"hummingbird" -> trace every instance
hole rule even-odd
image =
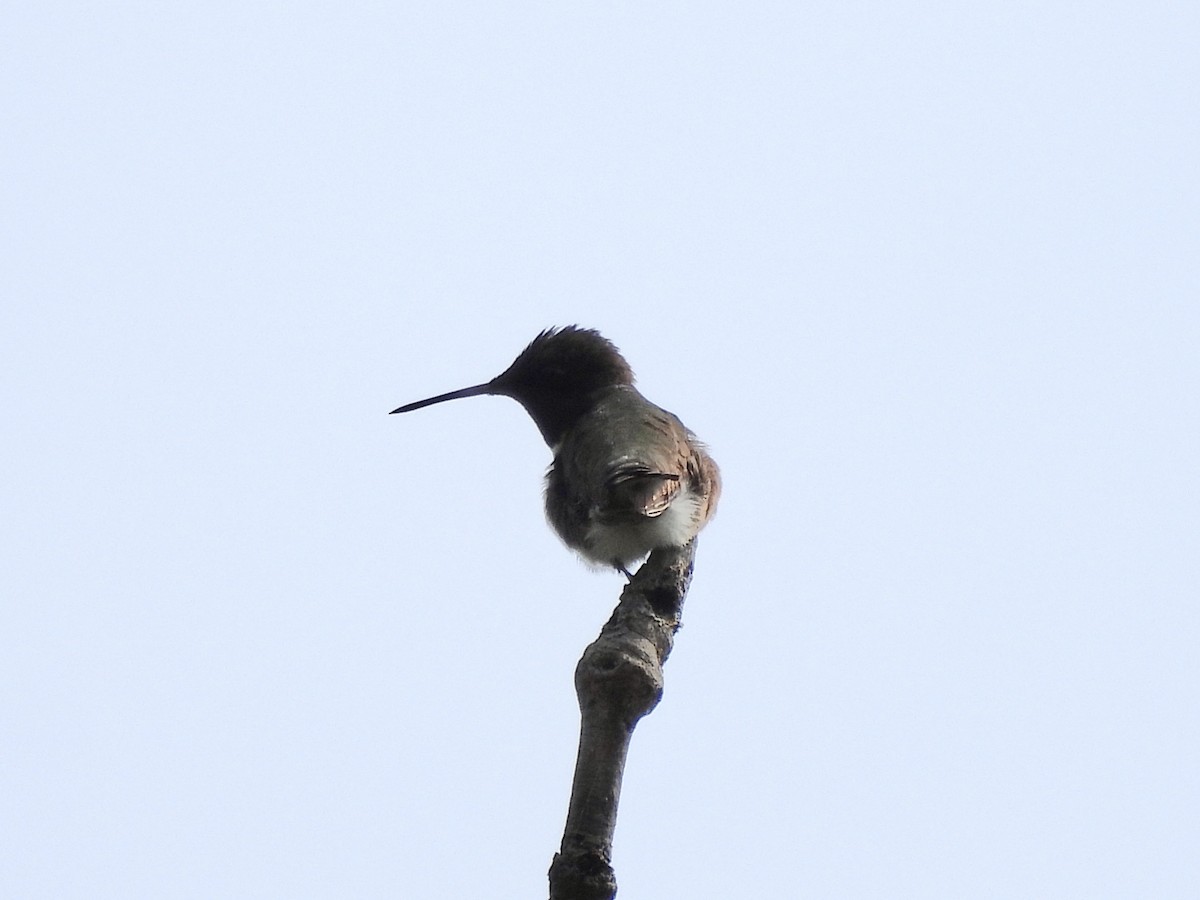
[[[682,546],[692,540],[714,514],[721,488],[719,468],[695,435],[673,414],[646,400],[634,386],[634,373],[615,345],[595,330],[572,326],[543,330],[502,373],[487,382],[407,404],[390,412],[404,413],[449,400],[485,395],[508,396],[521,404],[533,420],[554,456],[546,477],[545,505],[548,522],[564,543],[593,565],[610,566],[632,578],[628,567],[659,547]]]

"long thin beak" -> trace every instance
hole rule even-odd
[[[492,392],[492,382],[486,383],[453,391],[426,399],[407,404],[393,410],[388,414],[404,413],[449,400],[488,394]]]

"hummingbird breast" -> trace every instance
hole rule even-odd
[[[647,401],[631,386],[623,385],[606,390],[594,406],[565,431],[547,477],[546,510],[550,524],[566,544],[593,563],[624,568],[660,547],[684,545],[696,535],[714,512],[720,488],[719,469],[693,434],[672,414]]]

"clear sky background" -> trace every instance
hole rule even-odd
[[[662,704],[635,733],[613,859],[625,898],[1194,898],[1200,895],[1200,415],[1200,6],[1193,2],[613,4],[340,2],[68,3],[12,3],[1,16],[0,463],[0,893],[7,898],[315,898],[538,897],[562,831],[578,728],[572,668],[613,607],[623,579],[580,565],[544,525],[540,487],[550,454],[518,404],[483,397],[389,418],[397,404],[491,378],[547,325],[596,326],[623,348],[649,398],[678,413],[711,447],[726,477],[721,513],[705,533]]]

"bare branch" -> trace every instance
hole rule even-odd
[[[663,694],[663,665],[672,648],[674,635],[680,626],[682,607],[693,572],[695,541],[683,547],[657,549],[625,587],[614,613],[597,638],[583,653],[574,677],[581,710],[581,732],[569,810],[560,852],[555,855],[549,872],[551,900],[612,900],[617,888],[610,858],[624,767],[633,730],[640,718],[653,710]]]

